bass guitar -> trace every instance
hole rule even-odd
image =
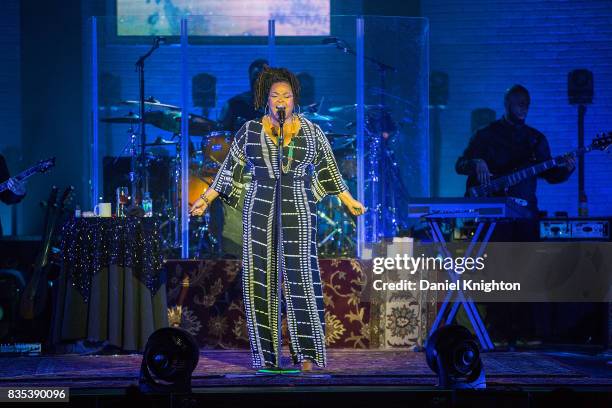
[[[607,150],[612,143],[612,132],[608,132],[599,135],[593,139],[591,144],[582,148],[576,149],[563,155],[536,164],[499,177],[494,178],[488,183],[472,187],[468,189],[468,196],[474,198],[488,197],[499,191],[503,191],[514,185],[519,183],[528,178],[536,176],[547,170],[558,166],[566,162],[568,156],[575,156],[584,154],[594,150]]]
[[[27,169],[12,178],[18,181],[23,181],[35,174],[47,172],[50,169],[55,166],[55,157],[49,159],[43,160],[39,162],[35,165]],[[0,183],[0,194],[8,189],[8,180]]]

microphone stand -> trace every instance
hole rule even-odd
[[[283,257],[282,234],[282,199],[281,195],[282,183],[282,160],[284,144],[284,133],[283,126],[285,122],[285,107],[277,107],[277,112],[280,128],[278,140],[278,164],[279,176],[276,181],[277,193],[275,196],[275,213],[277,220],[277,224],[275,234],[277,257],[277,297],[278,301],[277,318],[277,340],[275,345],[276,351],[276,366],[271,368],[266,368],[258,370],[256,375],[266,375],[270,376],[283,375],[302,375],[301,369],[283,368],[282,359],[282,310],[281,305],[283,290],[282,291],[283,279]],[[253,377],[250,374],[226,374],[226,378],[244,378]],[[325,375],[313,375],[309,377],[328,378],[331,376]]]
[[[138,182],[142,180],[146,177],[145,170],[145,146],[146,142],[145,121],[145,61],[160,45],[163,39],[162,37],[155,37],[154,41],[148,52],[140,57],[135,64],[139,79],[139,108],[140,116],[139,120],[140,146],[140,151],[138,155],[139,178],[136,177],[137,168],[136,150],[134,145],[135,139],[133,136],[133,142],[130,177],[132,192],[132,205],[136,204],[137,193],[139,189]]]

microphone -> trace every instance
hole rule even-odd
[[[283,125],[285,121],[285,107],[283,106],[278,106],[276,107],[277,111],[277,116],[280,124]]]

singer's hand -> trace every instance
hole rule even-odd
[[[348,208],[351,214],[357,216],[362,215],[366,212],[366,208],[365,207],[362,203],[357,200],[353,199],[353,201],[348,204],[347,205]]]
[[[201,198],[198,198],[193,204],[189,210],[189,215],[194,216],[199,216],[203,215],[206,210],[208,206],[205,201]]]
[[[365,206],[359,201],[352,197],[349,191],[344,191],[338,195],[338,197],[342,203],[346,206],[351,214],[357,216],[364,214],[366,210]]]

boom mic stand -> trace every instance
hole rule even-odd
[[[139,117],[140,151],[138,155],[134,147],[132,151],[130,176],[132,201],[132,205],[135,205],[137,196],[139,189],[138,183],[146,178],[145,160],[145,147],[146,141],[145,118],[145,61],[160,45],[165,39],[162,37],[155,37],[152,45],[148,52],[140,57],[135,64],[139,79],[139,107],[140,119]],[[138,178],[136,173],[139,173]]]

